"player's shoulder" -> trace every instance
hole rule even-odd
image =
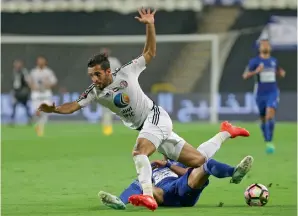
[[[271,55],[270,60],[273,61],[277,62],[277,58],[273,56],[272,57]]]
[[[113,72],[112,74],[115,76],[119,76],[127,74],[130,72],[133,62],[131,61],[128,62],[120,67],[116,68]]]
[[[251,63],[256,62],[260,60],[259,56],[253,56],[255,57],[251,57],[249,61],[249,62],[253,62]]]
[[[53,70],[51,68],[47,67],[44,69],[46,73],[48,73],[52,74],[53,72]]]

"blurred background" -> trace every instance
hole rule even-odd
[[[277,116],[278,121],[296,121],[297,117],[297,4],[296,0],[103,0],[2,0],[2,33],[1,78],[1,115],[2,123],[8,123],[12,114],[13,97],[12,99],[14,61],[20,60],[29,73],[35,67],[37,56],[44,56],[48,66],[55,74],[59,83],[54,88],[54,101],[58,104],[75,100],[91,84],[87,72],[87,60],[97,52],[105,51],[109,53],[113,62],[124,64],[141,53],[144,43],[145,27],[134,19],[138,7],[153,7],[157,9],[156,20],[157,44],[157,56],[141,76],[139,80],[144,91],[168,111],[173,119],[180,122],[211,121],[211,113],[215,114],[215,121],[223,119],[246,121],[256,121],[258,117],[253,94],[253,79],[245,81],[241,78],[249,59],[257,54],[256,42],[260,39],[269,39],[274,49],[273,54],[287,73],[286,78],[279,81],[281,92],[281,100]],[[96,122],[101,121],[102,109],[98,104],[68,116],[51,115],[51,120],[70,120]],[[20,104],[16,108],[15,119],[19,124],[27,122],[26,109]],[[215,97],[217,105],[214,109],[211,105]],[[34,112],[29,102],[30,111]]]

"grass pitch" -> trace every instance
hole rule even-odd
[[[74,123],[70,124],[62,123],[48,125],[45,137],[41,138],[36,137],[33,128],[25,126],[17,126],[13,128],[2,126],[2,216],[41,216],[45,215],[54,216],[111,216],[122,215],[137,216],[142,215],[171,216],[193,215],[216,216],[262,215],[275,216],[283,215],[290,216],[296,215],[297,157],[297,143],[296,136],[297,128],[295,124],[277,124],[275,136],[276,152],[272,155],[267,155],[260,131],[257,123],[244,123],[239,125],[246,127],[251,133],[251,138],[238,138],[227,141],[216,155],[216,159],[233,165],[237,164],[245,155],[252,155],[255,159],[253,167],[248,176],[238,185],[230,184],[228,179],[219,179],[211,178],[211,183],[204,191],[197,205],[190,208],[159,208],[153,213],[146,209],[130,206],[124,211],[118,211],[107,208],[100,203],[97,196],[98,191],[103,190],[118,195],[137,176],[131,156],[131,150],[135,143],[137,132],[128,129],[121,125],[115,125],[113,136],[107,137],[103,136],[99,125]],[[219,125],[199,124],[174,124],[175,131],[193,145],[197,146],[218,132]],[[269,186],[270,198],[269,203],[264,207],[249,207],[245,204],[243,194],[246,187],[253,183],[260,183]],[[151,159],[161,157],[156,154]],[[220,202],[224,204],[218,208]]]

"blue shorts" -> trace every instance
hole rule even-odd
[[[258,95],[256,98],[256,103],[258,107],[260,115],[261,116],[265,116],[266,114],[266,108],[272,108],[276,109],[278,108],[279,98],[279,92],[275,92],[265,95]]]
[[[205,187],[209,185],[209,180],[207,180],[205,184],[199,189],[194,189],[190,188],[188,184],[188,180],[189,176],[193,169],[192,168],[188,170],[186,174],[185,174],[179,178],[173,181],[168,185],[166,187],[162,188],[164,191],[164,202],[161,206],[177,206],[175,207],[182,206],[187,207],[194,206],[197,202],[201,194]]]

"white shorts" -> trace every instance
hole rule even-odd
[[[46,103],[50,105],[52,102],[52,96],[53,96],[51,91],[47,91],[43,92],[34,91],[31,93],[32,107],[32,108],[36,110],[42,103]]]
[[[145,138],[152,142],[155,146],[158,152],[163,154],[169,158],[173,160],[178,160],[182,149],[185,143],[185,140],[172,131],[173,126],[172,121],[170,117],[166,111],[162,107],[154,106],[153,110],[149,114],[145,121],[143,126],[139,134],[138,138]]]

